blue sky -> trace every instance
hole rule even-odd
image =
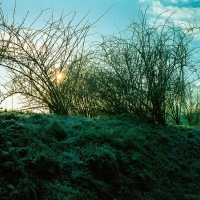
[[[16,20],[20,22],[21,20],[26,14],[29,10],[29,16],[27,20],[27,23],[31,22],[39,13],[41,9],[51,8],[54,12],[58,18],[63,10],[67,14],[72,11],[77,11],[77,21],[80,20],[90,9],[90,12],[87,18],[89,20],[92,22],[97,19],[110,8],[110,9],[100,21],[96,25],[95,31],[105,34],[112,34],[118,32],[118,27],[121,31],[126,28],[132,18],[137,19],[138,13],[140,9],[144,10],[149,5],[148,15],[148,19],[150,23],[157,16],[161,13],[167,10],[169,11],[162,17],[167,17],[172,12],[176,9],[176,13],[170,18],[176,23],[182,23],[186,24],[191,23],[195,20],[200,23],[200,0],[16,0]],[[14,4],[14,0],[0,0],[2,3],[1,7],[6,15],[7,13],[10,18],[12,15]],[[50,11],[46,13],[50,14]],[[200,34],[199,37],[200,40]]]
[[[99,21],[97,25],[96,30],[101,32],[105,34],[114,33],[112,32],[117,31],[117,26],[121,29],[125,28],[130,21],[130,19],[133,15],[136,16],[139,8],[139,4],[138,0],[134,1],[135,0],[16,0],[17,4],[16,15],[17,20],[22,19],[25,15],[28,10],[29,14],[28,21],[33,20],[39,13],[41,9],[51,8],[54,12],[58,18],[63,10],[67,14],[73,11],[77,11],[77,21],[80,19],[90,10],[89,14],[87,18],[89,20],[92,22],[99,18],[101,16],[110,8],[109,12]],[[11,14],[13,10],[14,0],[1,0],[3,9],[5,13]],[[51,12],[46,12],[49,13]]]
[[[16,6],[17,4],[15,19],[20,22],[29,10],[29,16],[27,19],[27,23],[33,21],[35,17],[39,14],[41,9],[52,8],[50,9],[54,10],[55,16],[59,17],[62,11],[67,14],[72,11],[77,11],[77,22],[90,10],[89,14],[87,19],[92,22],[99,18],[103,14],[110,8],[110,9],[100,21],[96,24],[95,31],[99,32],[106,35],[116,33],[118,32],[118,27],[120,31],[121,30],[125,29],[130,22],[133,18],[137,20],[139,10],[142,9],[143,10],[149,5],[148,14],[148,22],[150,23],[161,13],[167,10],[169,11],[163,15],[163,19],[164,18],[168,17],[172,12],[176,10],[176,11],[171,18],[175,23],[180,24],[187,24],[192,23],[196,20],[197,23],[200,27],[200,0],[16,0]],[[14,4],[14,0],[0,0],[1,4],[1,7],[6,15],[11,19],[12,15]],[[195,38],[195,44],[200,47],[200,33]],[[2,76],[5,77],[5,72],[0,68],[0,84],[2,81]],[[50,12],[47,12],[46,18],[47,17]]]

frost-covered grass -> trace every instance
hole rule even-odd
[[[124,115],[108,118],[91,119],[80,116],[70,117],[57,116],[53,115],[12,113],[0,113],[0,199],[40,199],[93,200],[164,200],[196,200],[200,198],[200,130],[196,129],[181,127],[167,127],[151,125],[143,122],[136,117]]]

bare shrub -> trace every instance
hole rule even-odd
[[[151,27],[146,20],[146,13],[141,13],[139,22],[133,21],[128,28],[117,36],[108,36],[103,37],[103,42],[99,44],[99,61],[98,65],[102,66],[99,70],[100,75],[97,80],[98,90],[101,97],[105,103],[105,109],[113,114],[117,114],[125,112],[137,114],[151,122],[161,124],[165,124],[169,116],[173,118],[178,124],[182,106],[185,96],[186,81],[196,69],[199,74],[198,65],[194,66],[194,61],[191,59],[194,54],[194,49],[190,48],[190,44],[193,38],[193,31],[196,27],[190,27],[180,28],[170,21],[170,17],[163,22],[159,24],[159,16]],[[176,109],[175,114],[172,114],[172,110]]]
[[[89,94],[82,91],[85,90],[84,77],[92,55],[87,39],[90,30],[96,22],[92,23],[86,21],[87,14],[79,22],[75,23],[76,13],[71,13],[67,15],[62,14],[58,19],[54,18],[53,11],[50,18],[46,20],[41,28],[35,28],[37,23],[48,10],[43,10],[33,22],[27,27],[26,22],[27,16],[19,23],[15,22],[15,17],[13,13],[13,21],[10,23],[6,18],[1,8],[0,13],[1,22],[0,25],[0,52],[1,66],[7,69],[8,75],[9,73],[10,82],[5,84],[8,91],[6,97],[11,96],[16,94],[20,94],[24,105],[24,109],[35,109],[48,110],[53,113],[58,114],[63,114],[67,115],[79,112],[85,113],[87,114],[82,106],[81,101],[85,101]]]

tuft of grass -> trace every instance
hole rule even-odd
[[[67,135],[66,131],[65,130],[61,124],[60,125],[59,121],[53,121],[53,122],[50,126],[46,132],[46,136],[44,137],[49,137],[51,136],[55,138],[60,141],[61,140],[65,139]]]

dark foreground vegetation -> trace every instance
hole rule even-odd
[[[79,200],[90,199],[95,200],[99,199],[118,200],[160,200],[164,199],[169,200],[195,200],[200,199],[200,131],[198,128],[188,128],[181,126],[161,126],[148,124],[133,116],[125,115],[116,116],[108,119],[103,118],[95,119],[91,119],[80,116],[72,117],[63,117],[55,115],[8,113],[0,113],[0,199],[54,199]]]

